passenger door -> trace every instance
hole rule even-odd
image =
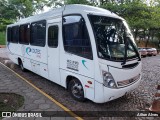
[[[58,43],[60,34],[59,34],[61,30],[61,29],[60,25],[61,26],[60,22],[54,22],[56,23],[52,23],[48,24],[47,40],[48,42],[48,70],[49,80],[50,80],[58,84],[60,84],[60,80],[59,65],[59,43],[58,45],[59,41]]]

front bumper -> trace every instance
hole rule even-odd
[[[141,76],[139,80],[138,80],[134,83],[133,84],[126,87],[115,89],[108,88],[106,87],[102,84],[96,81],[95,82],[95,97],[94,102],[99,103],[104,103],[118,98],[121,97],[127,93],[132,91],[136,88],[137,88],[140,83],[141,79]]]

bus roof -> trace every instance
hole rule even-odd
[[[114,13],[110,11],[105,9],[92,6],[87,5],[73,4],[71,5],[66,5],[60,8],[56,8],[44,13],[39,14],[32,16],[22,19],[20,19],[17,23],[8,25],[8,27],[11,26],[22,24],[30,23],[31,22],[43,20],[55,17],[62,16],[62,14],[65,15],[72,14],[76,14],[87,13],[99,15],[104,15],[110,17],[118,18],[119,19],[124,19],[120,17]]]

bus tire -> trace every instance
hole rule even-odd
[[[73,78],[75,79],[73,79],[69,82],[69,86],[67,87],[69,87],[69,91],[72,97],[76,100],[81,102],[85,101],[84,94],[83,86],[82,86],[81,82],[77,79]]]
[[[23,65],[23,64],[21,60],[19,60],[19,65],[22,71],[25,72],[26,70]]]

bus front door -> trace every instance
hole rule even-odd
[[[48,43],[48,71],[49,79],[54,82],[58,84],[60,84],[60,79],[59,64],[59,44],[58,46],[59,33],[61,24],[57,22],[57,23],[48,24],[48,31],[47,35]]]

